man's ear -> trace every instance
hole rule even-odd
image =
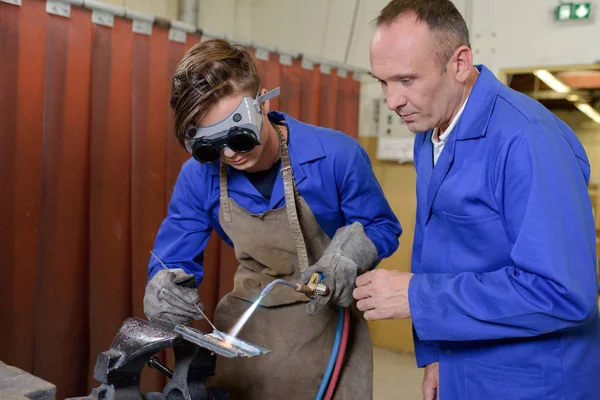
[[[466,46],[460,46],[455,52],[453,56],[455,69],[455,74],[456,80],[462,83],[466,82],[470,75],[473,64],[473,57],[472,52],[470,48]]]

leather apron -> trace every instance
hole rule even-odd
[[[263,300],[237,336],[241,339],[271,350],[269,354],[247,359],[218,357],[214,385],[227,389],[232,400],[261,400],[268,399],[307,400],[315,398],[327,367],[335,338],[338,316],[338,306],[325,307],[317,316],[308,316],[305,307],[308,297],[284,285],[276,285],[272,292]],[[279,137],[283,180],[286,206],[259,214],[253,214],[241,207],[227,193],[227,167],[222,163],[220,174],[220,200],[219,221],[224,231],[233,242],[236,256],[240,264],[235,274],[233,291],[222,298],[215,311],[215,324],[220,331],[229,332],[241,316],[259,296],[264,287],[277,278],[297,283],[303,271],[319,259],[330,241],[326,233],[322,231],[307,203],[297,193],[287,146],[279,128],[274,125]],[[359,400],[372,400],[372,343],[367,323],[353,306],[348,345],[343,368],[335,389],[334,400],[354,399]]]

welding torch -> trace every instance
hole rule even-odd
[[[267,296],[273,289],[276,284],[282,284],[294,288],[297,292],[304,293],[308,297],[312,299],[319,295],[323,296],[327,296],[330,292],[329,287],[322,283],[321,284],[322,275],[318,273],[314,273],[311,277],[310,281],[306,284],[289,282],[282,279],[277,279],[272,282],[265,287],[261,293],[261,297]]]

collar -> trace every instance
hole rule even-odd
[[[486,130],[490,120],[498,94],[502,84],[490,70],[483,65],[475,65],[480,73],[478,78],[472,90],[460,120],[455,128],[456,132],[457,140],[465,140],[477,138],[485,136]]]
[[[455,115],[447,129],[438,137],[439,142],[435,140],[436,133],[440,128],[435,128],[431,137],[432,143],[433,141],[434,146],[438,146],[446,142],[449,136],[454,129],[464,110],[470,96],[470,94],[462,105],[457,114]]]
[[[454,128],[456,140],[465,140],[479,138],[484,136],[491,117],[497,96],[502,84],[490,70],[483,65],[475,65],[479,72],[478,78],[465,104],[462,116],[456,123]],[[433,130],[426,132],[432,134]]]

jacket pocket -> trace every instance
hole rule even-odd
[[[500,216],[495,213],[473,216],[459,216],[443,212],[444,220],[451,239],[450,257],[449,264],[453,273],[470,272],[482,273],[493,271],[512,264],[510,257],[510,246]]]
[[[465,367],[465,387],[466,399],[471,400],[542,400],[546,399],[544,375],[543,370],[539,369],[530,369],[491,365],[487,365],[471,362],[466,362]]]

